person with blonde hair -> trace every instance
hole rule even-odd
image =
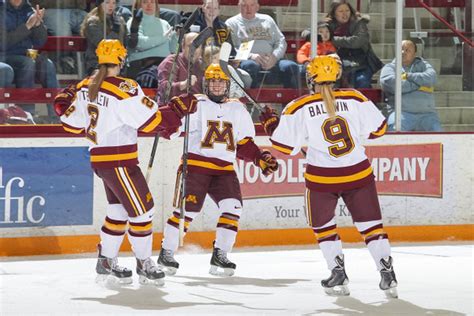
[[[305,175],[306,189],[305,198],[308,221],[314,232],[331,274],[329,278],[320,282],[328,295],[349,295],[348,278],[345,271],[341,240],[337,231],[335,209],[340,196],[346,205],[358,230],[363,237],[381,275],[380,287],[389,297],[397,297],[396,289],[397,281],[393,269],[391,253],[387,234],[383,229],[382,217],[372,169],[362,144],[362,140],[377,138],[385,133],[387,126],[385,118],[371,101],[355,89],[335,90],[333,87],[341,72],[340,60],[331,55],[314,57],[307,66],[307,83],[311,94],[303,96],[289,103],[284,109],[280,118],[268,106],[260,117],[264,130],[271,136],[270,140],[273,148],[285,154],[296,155],[303,146],[307,146],[307,163]]]
[[[99,68],[95,75],[86,78],[75,86],[69,86],[56,96],[54,106],[56,113],[60,118],[65,130],[76,134],[84,132],[89,143],[91,165],[96,175],[103,180],[108,203],[105,220],[101,230],[96,269],[98,280],[106,280],[110,278],[121,283],[131,283],[132,271],[117,264],[117,256],[128,226],[128,237],[137,261],[136,269],[140,284],[163,285],[164,274],[151,259],[152,251],[152,221],[155,210],[153,198],[145,179],[138,165],[138,148],[137,144],[138,130],[149,133],[167,129],[176,130],[181,124],[181,120],[185,115],[196,111],[196,99],[191,94],[172,98],[169,103],[158,110],[158,104],[145,95],[139,85],[133,80],[118,76],[126,57],[127,51],[118,40],[101,40],[96,50]]]

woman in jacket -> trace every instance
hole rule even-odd
[[[337,0],[332,2],[330,10],[327,16],[327,20],[330,30],[334,36],[332,40],[333,45],[337,48],[337,52],[346,67],[343,71],[342,86],[349,85],[355,88],[371,88],[371,81],[373,74],[380,70],[383,64],[375,54],[370,43],[370,36],[367,25],[369,21],[369,17],[365,15],[363,16],[357,14],[354,8],[345,0]]]

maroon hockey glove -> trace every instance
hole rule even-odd
[[[259,117],[259,119],[267,135],[271,136],[278,125],[279,121],[279,118],[276,113],[275,110],[268,106],[265,106],[264,111],[262,111]]]
[[[61,116],[66,112],[69,107],[74,101],[76,97],[76,90],[75,85],[70,85],[64,89],[55,97],[54,104],[54,109],[57,115]]]
[[[257,159],[256,161],[256,165],[259,166],[265,176],[267,176],[278,170],[278,163],[275,157],[271,155],[272,154],[268,151],[263,151]]]
[[[173,97],[169,102],[168,105],[178,116],[180,118],[184,117],[186,114],[190,114],[196,112],[198,100],[191,94],[181,94],[183,95]]]

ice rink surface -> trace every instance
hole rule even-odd
[[[175,255],[181,266],[176,276],[167,277],[163,287],[140,286],[136,274],[132,285],[120,287],[104,286],[95,283],[95,254],[70,257],[34,257],[0,258],[0,315],[191,315],[474,315],[473,270],[473,244],[431,245],[396,245],[391,249],[399,285],[399,299],[387,299],[382,291],[378,289],[379,275],[366,248],[361,245],[345,250],[346,268],[350,281],[351,296],[338,298],[326,296],[320,285],[320,280],[327,277],[329,273],[320,250],[313,247],[277,248],[254,248],[238,249],[228,257],[237,264],[236,274],[229,278],[214,277],[208,274],[210,251],[188,247]],[[122,254],[119,263],[135,270],[135,259],[129,254]]]

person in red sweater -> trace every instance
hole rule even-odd
[[[330,31],[327,23],[323,22],[318,23],[318,31],[317,56],[332,54],[336,52],[336,49],[332,42],[332,35]],[[309,30],[305,29],[300,36],[305,39],[305,42],[297,52],[297,62],[300,64],[304,64],[308,63],[311,59],[311,44],[310,39],[311,35]]]

